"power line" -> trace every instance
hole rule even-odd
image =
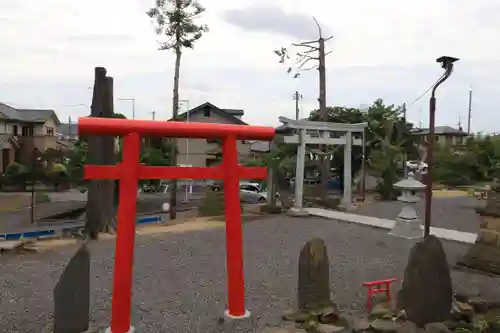
[[[420,96],[416,98],[413,102],[409,103],[409,106],[411,106],[421,99],[422,98],[434,87],[436,83],[433,83],[428,89],[423,92]],[[437,81],[441,80],[442,79],[444,75],[442,75]]]

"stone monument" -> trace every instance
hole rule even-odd
[[[54,313],[53,332],[58,333],[79,332],[83,332],[87,331],[89,327],[90,311],[90,254],[85,243],[83,244],[70,261],[64,271],[54,290]]]
[[[418,243],[412,248],[405,271],[403,284],[397,296],[397,308],[401,310],[405,310],[409,321],[413,322],[419,327],[423,327],[428,323],[443,322],[450,319],[453,293],[451,275],[445,252],[439,239],[431,235]]]
[[[500,275],[500,184],[494,184],[488,194],[485,208],[477,210],[482,219],[476,242],[471,246],[466,254],[457,264],[466,267],[479,270],[498,275]]]
[[[394,187],[402,192],[401,196],[398,197],[398,201],[403,202],[403,207],[395,221],[395,224],[390,233],[392,235],[409,239],[417,238],[421,238],[423,234],[421,226],[421,222],[413,206],[412,205],[417,203],[420,199],[416,192],[424,190],[426,185],[414,179],[414,174],[409,171],[407,178],[400,181],[393,185]]]
[[[330,306],[332,303],[330,299],[330,262],[328,256],[326,247],[322,239],[313,239],[306,244],[302,249],[300,253],[299,260],[298,289],[298,304],[299,310],[321,309]]]

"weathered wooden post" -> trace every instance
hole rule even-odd
[[[86,218],[85,233],[91,238],[97,238],[100,231],[112,231],[115,229],[116,213],[116,208],[114,188],[114,180],[109,180],[88,180],[88,199],[86,213]],[[106,69],[102,67],[95,67],[95,78],[93,96],[91,110],[91,117],[112,118],[114,114],[113,101],[113,78],[106,76]],[[115,153],[115,138],[110,136],[88,136],[88,152],[87,163],[94,165],[112,165],[116,162]]]

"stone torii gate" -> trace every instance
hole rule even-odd
[[[284,133],[291,132],[292,135],[284,135],[284,143],[298,144],[296,169],[295,188],[295,196],[293,212],[299,214],[305,213],[303,210],[303,193],[304,177],[306,146],[311,144],[316,145],[344,145],[344,187],[343,196],[341,204],[347,210],[351,209],[352,205],[352,145],[361,146],[364,144],[364,131],[368,124],[366,123],[349,124],[311,121],[301,120],[294,120],[284,117],[279,117],[279,121],[284,124],[279,127],[279,131]],[[353,138],[353,133],[362,133],[362,138]]]

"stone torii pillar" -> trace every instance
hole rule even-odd
[[[303,208],[303,191],[306,145],[344,145],[344,191],[342,201],[342,205],[348,211],[352,206],[352,145],[356,145],[360,146],[365,143],[360,139],[353,139],[353,133],[362,133],[368,124],[366,123],[351,124],[295,120],[284,117],[279,117],[279,121],[284,124],[277,128],[277,132],[284,134],[284,142],[289,143],[298,144],[295,184],[295,203],[292,212],[298,215],[307,215]]]

